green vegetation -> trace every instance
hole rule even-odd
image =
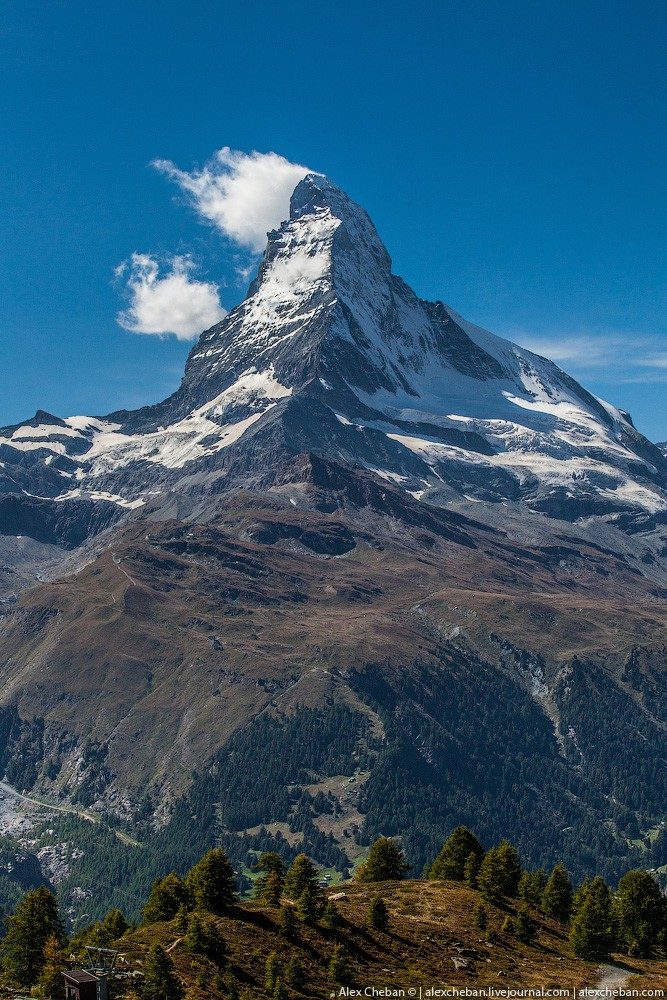
[[[450,879],[460,881],[464,880],[470,883],[477,877],[484,853],[484,849],[475,835],[466,826],[458,826],[445,842],[435,860],[426,870],[427,877],[433,879]]]
[[[300,851],[344,879],[357,852],[342,850],[347,844],[367,847],[380,836],[397,835],[414,873],[429,867],[431,878],[455,878],[477,889],[481,860],[479,839],[491,845],[504,833],[517,846],[530,873],[561,858],[577,880],[597,870],[612,885],[627,867],[655,869],[666,863],[667,835],[659,824],[662,752],[644,712],[625,698],[593,665],[574,663],[570,687],[556,690],[564,727],[571,724],[580,737],[595,780],[585,779],[561,753],[549,722],[528,695],[486,663],[452,650],[443,653],[443,670],[420,662],[389,678],[378,667],[358,672],[349,679],[360,699],[377,713],[386,731],[386,741],[374,740],[367,716],[340,704],[301,710],[290,717],[261,716],[233,736],[220,754],[201,768],[187,794],[177,802],[170,824],[155,832],[149,822],[156,803],[147,799],[126,831],[143,844],[128,848],[108,826],[61,814],[36,831],[37,850],[48,843],[68,844],[77,851],[56,891],[63,908],[70,911],[75,890],[86,894],[86,921],[101,921],[110,908],[121,909],[130,921],[137,920],[139,901],[145,901],[151,923],[174,910],[156,910],[148,896],[152,884],[174,872],[181,878],[214,843],[223,846],[235,871],[257,874],[258,899],[277,906],[282,892],[278,879],[256,867],[263,854],[277,856],[289,865]],[[37,858],[28,856],[19,866],[2,862],[4,842],[0,839],[0,915],[13,911],[23,892],[44,882]],[[351,759],[371,776],[355,786],[354,808],[364,817],[344,830],[318,821],[340,815],[339,795],[308,786],[349,772]],[[605,799],[604,742],[594,736],[611,724],[622,766],[614,781],[613,800]],[[41,743],[37,727],[22,735],[27,754]],[[536,888],[525,881],[519,895],[536,906]],[[408,732],[419,732],[428,753],[419,752]],[[628,733],[638,770],[636,775],[624,745]],[[10,725],[17,739],[19,722],[2,715],[0,724]],[[242,875],[237,888],[242,895],[253,887]],[[398,725],[392,707],[401,703],[404,722]],[[443,845],[443,832],[454,827],[450,845]],[[477,822],[474,842],[467,826],[473,816]],[[615,715],[610,721],[605,699],[608,693]],[[21,852],[7,843],[7,860]],[[85,752],[92,757],[102,752],[91,744]],[[105,871],[104,887],[100,890],[99,871]]]
[[[568,921],[571,915],[573,907],[573,888],[567,870],[563,864],[558,864],[554,868],[544,888],[541,899],[541,906],[546,914],[564,923]]]
[[[332,930],[334,930],[340,927],[342,923],[340,914],[334,902],[330,900],[328,900],[322,913],[321,921],[324,926]]]
[[[614,943],[614,925],[612,911],[612,897],[609,888],[600,876],[596,876],[587,887],[572,921],[570,932],[570,944],[573,951],[578,957],[593,961],[608,959]]]
[[[527,871],[523,872],[518,885],[517,896],[525,902],[539,907],[542,903],[543,896],[547,882],[547,876],[542,868],[532,872]]]
[[[65,968],[65,955],[61,940],[54,934],[47,938],[43,948],[43,963],[39,979],[34,993],[41,1000],[55,1000],[63,995],[63,984],[62,973]]]
[[[198,1000],[209,996],[226,1000],[256,995],[243,992],[244,971],[239,981],[238,957],[253,956],[253,938],[258,935],[274,944],[262,952],[264,994],[269,998],[289,998],[310,986],[314,960],[329,982],[347,984],[356,978],[369,946],[381,945],[379,963],[403,941],[410,955],[415,946],[404,938],[424,896],[442,891],[456,908],[455,933],[474,930],[474,950],[479,950],[480,931],[492,945],[502,941],[503,947],[487,954],[490,960],[518,948],[546,955],[544,935],[568,949],[569,961],[583,960],[595,963],[608,959],[613,950],[648,958],[662,952],[667,935],[667,906],[656,882],[645,870],[627,872],[614,894],[600,875],[582,883],[574,894],[566,867],[557,864],[548,879],[543,871],[524,872],[517,849],[507,840],[489,850],[467,849],[476,839],[470,831],[460,827],[445,843],[423,881],[406,882],[404,854],[392,838],[380,837],[371,847],[364,876],[351,882],[338,901],[327,897],[319,883],[319,869],[305,853],[298,854],[286,872],[281,857],[266,852],[256,863],[262,882],[254,900],[244,908],[238,901],[232,865],[221,847],[206,852],[183,877],[173,873],[154,880],[139,928],[134,930],[117,907],[67,941],[55,896],[45,887],[26,892],[9,921],[2,948],[4,982],[33,992],[41,1000],[57,998],[70,951],[82,957],[85,945],[121,946],[123,953],[139,955],[139,1000]],[[472,889],[464,874],[471,854],[479,864],[479,889]],[[271,884],[277,878],[290,905],[277,906]],[[355,921],[351,919],[348,900],[351,893],[362,893]],[[448,913],[439,902],[432,906],[431,922],[442,921]],[[457,877],[431,877],[436,861]],[[421,935],[419,947],[440,947],[437,937]],[[373,894],[375,882],[382,882],[382,896]],[[136,998],[128,983],[123,998]],[[392,920],[385,897],[391,898]]]
[[[106,948],[111,946],[113,942],[122,937],[129,927],[124,915],[119,909],[113,909],[101,920],[93,923],[77,933],[70,941],[71,951],[78,952],[87,944],[96,947]]]
[[[350,977],[350,967],[346,950],[343,945],[337,943],[334,947],[329,964],[329,973],[332,980],[337,983],[343,984],[349,981]]]
[[[282,973],[282,966],[280,962],[278,954],[274,950],[267,958],[265,965],[265,970],[264,985],[267,992],[272,993]]]
[[[29,986],[35,985],[42,974],[46,959],[45,952],[47,945],[52,953],[51,942],[53,938],[58,945],[65,942],[64,925],[59,913],[57,901],[49,889],[42,887],[27,892],[21,900],[14,914],[9,917],[7,933],[2,943],[2,956],[3,970],[10,981]]]
[[[480,866],[478,877],[479,888],[485,897],[496,900],[506,897],[513,897],[517,895],[522,872],[518,851],[507,841],[503,840],[500,845],[489,850],[484,857]]]
[[[273,906],[279,905],[284,887],[286,871],[286,866],[281,856],[274,852],[263,852],[253,869],[262,873],[256,880],[253,887],[253,898]]]
[[[226,946],[216,923],[209,914],[196,912],[191,915],[184,939],[185,948],[194,953],[205,955],[215,961],[219,961],[224,958],[226,951]]]
[[[224,914],[238,899],[236,877],[231,864],[223,849],[217,847],[207,852],[196,865],[191,868],[186,878],[185,883],[196,908],[220,915]]]
[[[396,673],[371,665],[350,678],[356,692],[381,718],[387,734],[364,788],[360,808],[364,816],[362,835],[368,843],[380,835],[399,834],[407,857],[416,872],[433,863],[442,844],[442,832],[474,818],[475,833],[483,842],[492,843],[505,834],[520,851],[526,867],[532,870],[562,860],[577,879],[596,870],[612,882],[630,867],[657,868],[667,863],[667,830],[643,841],[640,832],[655,828],[664,814],[664,737],[640,705],[624,694],[602,669],[575,660],[566,680],[558,683],[555,695],[561,719],[561,732],[575,731],[587,766],[581,770],[579,752],[569,743],[564,757],[550,721],[528,692],[481,657],[447,648],[439,664],[415,663]],[[609,764],[609,747],[613,745],[613,775]],[[522,650],[516,650],[517,662],[522,663]],[[419,749],[412,734],[419,733]]]
[[[475,904],[472,916],[473,925],[481,930],[486,930],[488,926],[488,912],[486,906],[480,901]]]
[[[150,948],[143,970],[143,978],[141,988],[141,1000],[183,1000],[184,994],[182,985],[174,972],[173,962],[160,945],[156,944]]]
[[[305,970],[299,959],[293,956],[289,961],[285,970],[285,980],[288,986],[297,990],[302,990],[307,981]]]
[[[295,859],[286,874],[283,890],[285,896],[295,902],[299,900],[305,891],[310,890],[315,897],[321,896],[319,885],[319,871],[313,862],[305,853],[301,853]]]
[[[356,871],[355,876],[358,881],[365,882],[377,882],[403,879],[411,866],[406,862],[404,853],[392,838],[380,837],[372,845],[366,860]]]
[[[288,941],[294,937],[296,928],[296,921],[294,909],[292,905],[288,905],[280,907],[279,927],[282,934]]]
[[[142,910],[142,916],[143,922],[148,924],[173,919],[182,907],[187,910],[191,908],[192,899],[190,891],[184,880],[175,871],[162,878],[155,881],[152,887],[146,904]]]
[[[385,901],[380,897],[376,895],[373,899],[368,909],[367,916],[367,920],[368,926],[386,933],[389,928],[389,914]]]
[[[323,900],[322,896],[316,889],[309,885],[307,885],[299,897],[296,904],[296,913],[300,921],[305,924],[311,924],[315,923],[323,908]]]
[[[646,871],[632,871],[625,874],[620,881],[613,902],[613,915],[615,919],[618,942],[628,955],[651,956],[667,925],[666,901],[656,883]]]

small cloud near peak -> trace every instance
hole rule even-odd
[[[114,273],[118,279],[127,274],[126,285],[130,300],[128,307],[117,315],[117,322],[125,329],[136,334],[163,335],[171,334],[180,340],[191,340],[223,318],[226,314],[220,303],[218,286],[214,283],[199,281],[192,277],[194,262],[188,256],[174,256],[162,274],[157,260],[149,254],[134,253],[129,260],[117,265]]]
[[[311,170],[304,166],[292,163],[275,152],[261,153],[257,152],[245,153],[225,146],[214,154],[210,161],[200,169],[185,172],[166,159],[155,159],[151,165],[177,184],[187,195],[200,217],[212,223],[230,240],[253,253],[260,253],[265,245],[267,232],[275,228],[288,217],[290,196],[296,186]]]

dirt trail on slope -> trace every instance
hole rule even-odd
[[[607,990],[619,990],[627,986],[629,975],[629,971],[620,967],[606,964],[601,966],[598,972],[599,978],[595,984],[593,993],[589,992],[588,996],[593,996],[608,997]]]

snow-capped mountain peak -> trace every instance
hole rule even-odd
[[[0,489],[6,493],[60,501],[82,498],[137,506],[162,495],[268,482],[293,455],[307,451],[369,469],[421,499],[440,504],[460,500],[519,503],[533,510],[571,519],[617,513],[651,515],[667,509],[667,464],[661,452],[642,437],[622,412],[593,396],[553,363],[467,322],[443,303],[422,301],[391,269],[391,260],[368,214],[325,176],[310,173],[295,187],[288,220],[270,234],[256,277],[242,303],[203,335],[190,353],[180,390],[159,405],[99,418],[55,418],[39,412],[33,420],[0,432]]]

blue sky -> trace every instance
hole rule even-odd
[[[2,168],[0,172],[0,361],[4,375],[0,392],[0,425],[26,417],[40,407],[59,414],[98,413],[158,400],[177,386],[191,340],[137,333],[128,281],[150,292],[162,278],[193,287],[203,317],[239,302],[254,260],[250,242],[200,218],[173,173],[150,165],[155,159],[170,161],[192,178],[221,147],[275,153],[328,174],[368,209],[392,255],[395,268],[422,296],[442,298],[467,318],[548,354],[598,394],[631,411],[638,427],[655,440],[667,438],[667,365],[665,235],[666,99],[664,81],[665,4],[660,2],[533,2],[347,3],[246,3],[49,0],[8,0],[0,26]]]

